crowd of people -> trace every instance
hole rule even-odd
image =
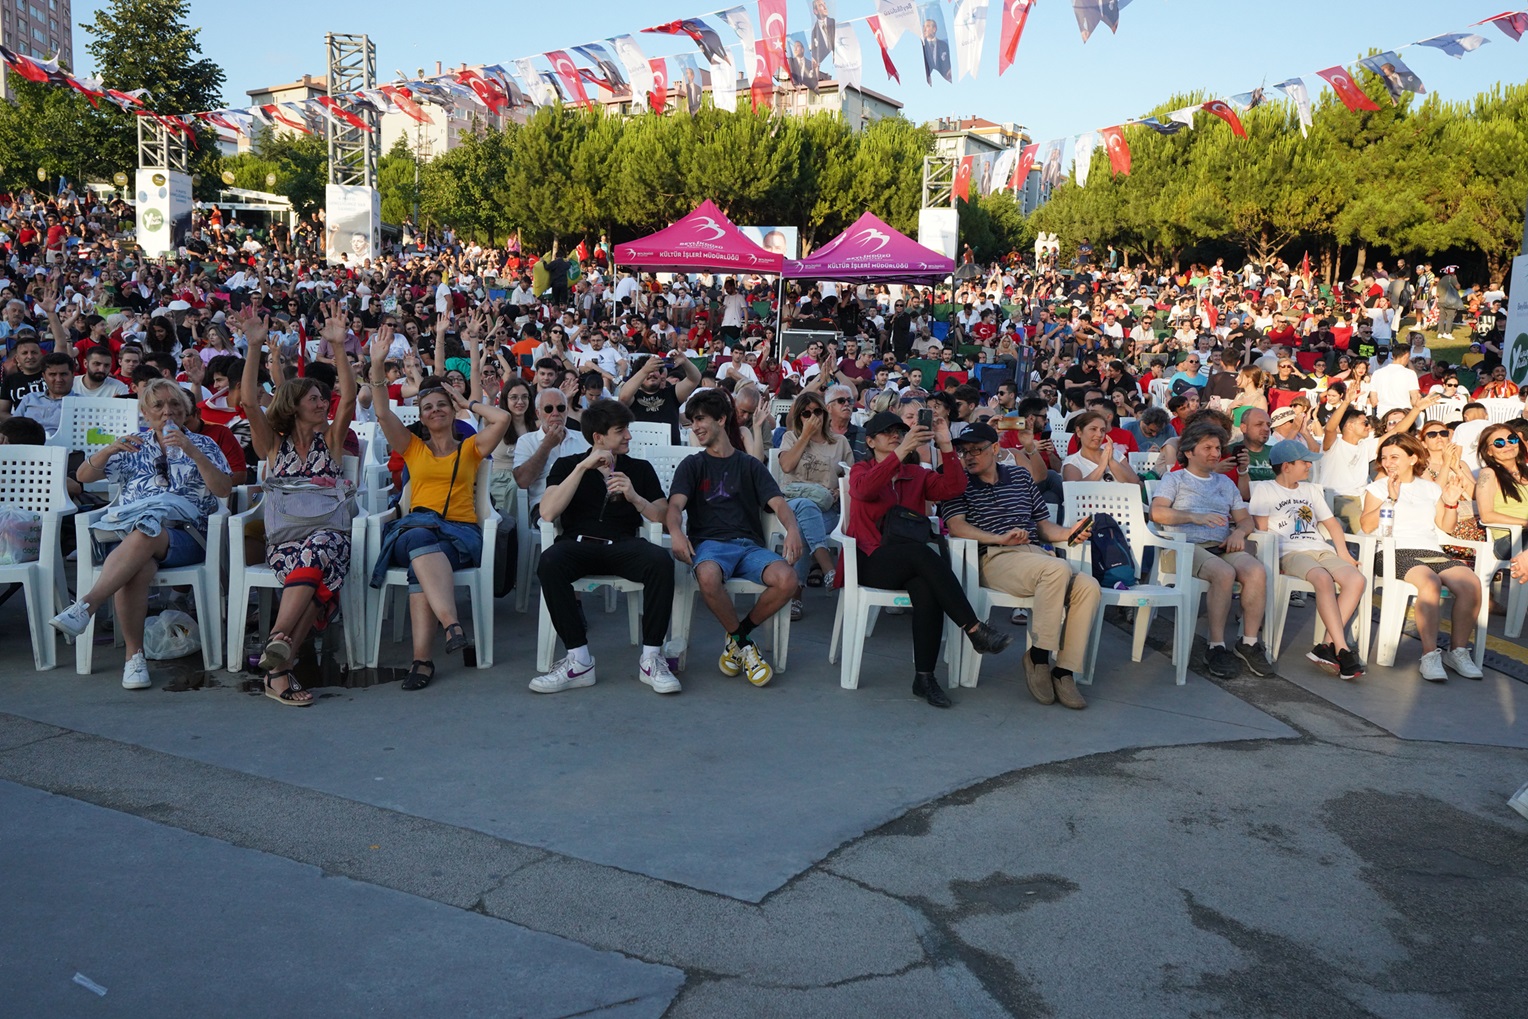
[[[1470,632],[1483,591],[1466,553],[1444,539],[1497,541],[1503,560],[1515,551],[1503,528],[1528,521],[1528,424],[1489,422],[1483,400],[1522,400],[1503,365],[1505,295],[1498,283],[1460,289],[1454,266],[1376,265],[1359,278],[1329,286],[1287,265],[1152,270],[1094,261],[1086,244],[1077,264],[965,261],[954,283],[942,287],[810,285],[706,274],[642,276],[611,266],[608,243],[561,255],[420,239],[360,265],[315,263],[303,232],[248,229],[213,207],[200,208],[177,258],[149,261],[113,237],[110,205],[19,194],[0,203],[5,276],[0,282],[0,441],[43,444],[58,428],[67,397],[137,399],[143,428],[74,454],[69,485],[83,503],[93,482],[113,483],[96,582],[52,621],[70,639],[110,600],[128,653],[124,687],[150,684],[142,645],[145,593],[157,569],[198,562],[217,502],[263,473],[267,561],[285,587],[259,662],[269,696],[287,706],[313,704],[290,668],[299,648],[334,616],[349,567],[353,493],[340,462],[357,448],[352,423],[375,422],[389,450],[392,498],[408,484],[408,510],[386,526],[380,559],[362,564],[376,585],[390,567],[407,570],[413,657],[404,690],[431,685],[437,637],[450,655],[473,645],[457,611],[451,573],[482,556],[477,467],[488,461],[491,499],[508,516],[517,500],[560,529],[535,572],[566,656],[529,685],[541,694],[594,684],[595,665],[574,584],[586,575],[622,575],[646,588],[637,678],[662,694],[681,689],[661,648],[670,626],[676,561],[688,569],[721,634],[720,671],[763,686],[774,672],[752,635],[778,612],[804,617],[819,586],[835,598],[844,574],[833,533],[854,538],[859,582],[909,593],[916,695],[939,707],[952,701],[934,674],[946,620],[981,654],[1001,651],[1013,638],[978,615],[938,542],[942,534],[978,543],[981,583],[1035,601],[1011,620],[1031,627],[1024,679],[1036,701],[1085,707],[1076,685],[1099,608],[1100,583],[1055,553],[1080,537],[1059,512],[1068,485],[1098,481],[1151,486],[1147,515],[1193,545],[1191,572],[1207,586],[1208,671],[1221,677],[1272,671],[1261,629],[1268,576],[1248,542],[1254,531],[1275,536],[1279,570],[1309,583],[1327,637],[1307,657],[1351,680],[1365,672],[1349,636],[1366,576],[1344,536],[1379,532],[1395,537],[1396,575],[1416,587],[1423,677],[1480,676],[1462,639],[1441,650],[1438,618],[1448,591],[1456,636]],[[661,425],[670,446],[693,446],[666,487],[630,440],[636,422]],[[1461,328],[1472,338],[1458,359],[1433,355],[1423,330],[1458,341]],[[738,578],[760,586],[755,604],[740,617],[725,583]]]

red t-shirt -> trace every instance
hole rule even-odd
[[[971,326],[970,332],[975,339],[981,342],[985,342],[994,338],[998,331],[997,324],[983,321],[979,321]]]

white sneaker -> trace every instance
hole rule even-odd
[[[1474,662],[1469,649],[1465,648],[1454,648],[1442,655],[1442,664],[1457,673],[1462,677],[1470,679],[1483,679],[1483,672]]]
[[[1525,784],[1509,799],[1508,804],[1515,810],[1525,818],[1528,818],[1528,784]]]
[[[1010,618],[1011,625],[1023,625],[1027,624],[1029,616],[1029,610],[1022,608],[1017,608],[1012,611]]]
[[[650,686],[656,693],[663,694],[677,693],[681,691],[681,684],[669,669],[666,658],[660,654],[642,657],[639,667],[639,679],[645,684]]]
[[[1420,673],[1424,680],[1441,683],[1447,681],[1447,674],[1444,668],[1442,650],[1436,649],[1422,656],[1419,663]]]
[[[140,651],[127,660],[123,673],[122,684],[123,688],[131,690],[145,689],[151,686],[151,682],[144,652]]]
[[[553,693],[574,688],[593,686],[596,682],[595,671],[595,662],[592,656],[587,666],[579,666],[569,655],[555,664],[549,673],[535,677],[529,684],[530,691],[540,693]]]
[[[50,624],[63,635],[69,644],[73,644],[89,625],[92,616],[84,601],[76,601],[50,620]]]

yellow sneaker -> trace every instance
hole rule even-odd
[[[729,677],[736,677],[743,671],[742,646],[737,644],[735,640],[729,637],[718,661],[718,667],[723,674]]]
[[[756,687],[762,687],[770,682],[773,672],[772,668],[763,658],[756,644],[749,643],[742,646],[739,653],[744,672],[749,682]]]

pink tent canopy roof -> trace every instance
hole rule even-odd
[[[782,268],[783,256],[766,250],[747,238],[710,199],[702,202],[696,209],[673,224],[653,234],[615,247],[614,259],[617,264],[638,268],[679,272],[702,271],[730,271],[752,273],[779,274]]]
[[[869,282],[933,282],[949,276],[955,269],[955,260],[919,244],[867,211],[839,236],[821,247],[805,260],[786,259],[784,275],[788,278],[824,279],[854,283]]]

